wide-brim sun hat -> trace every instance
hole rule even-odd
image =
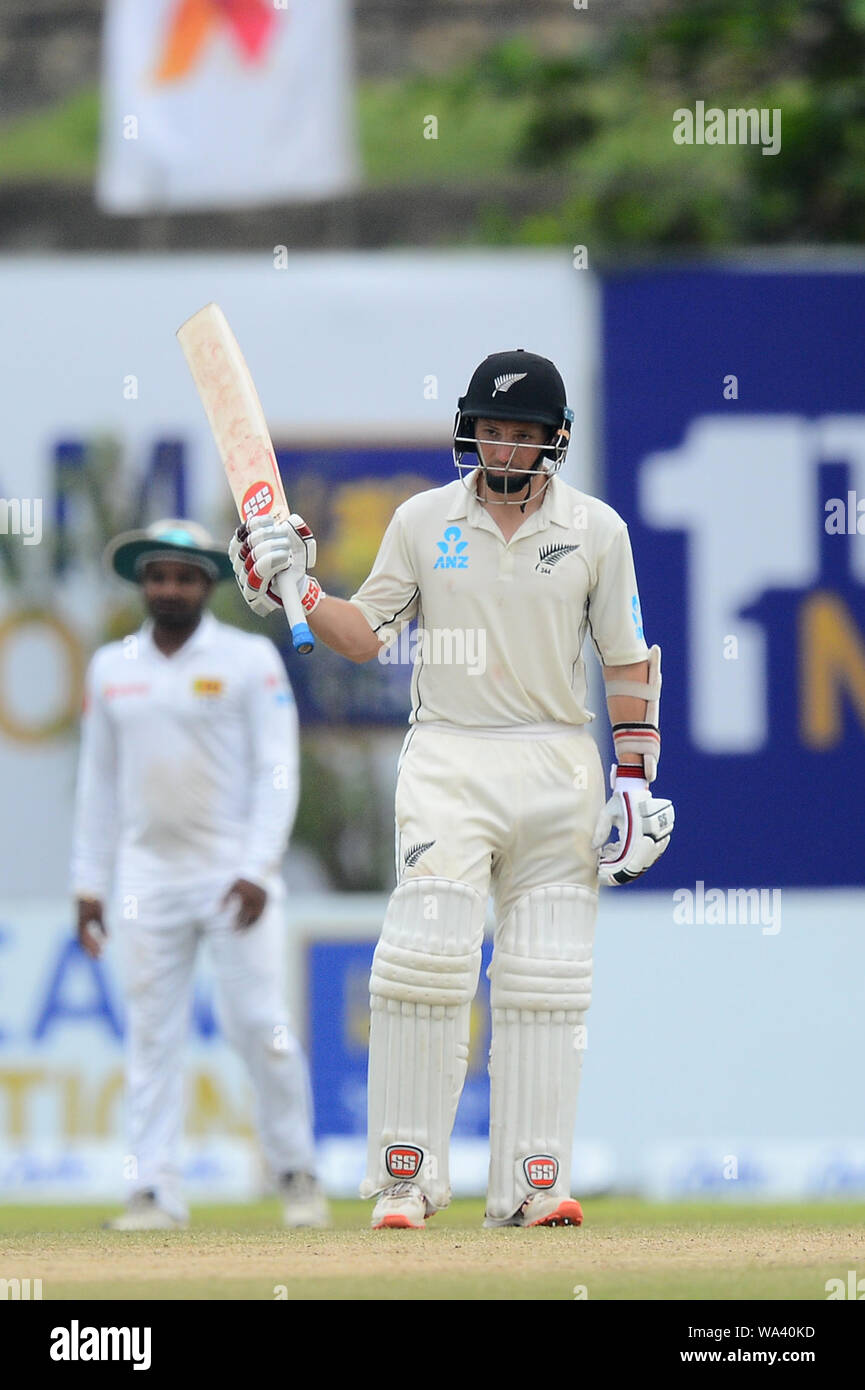
[[[140,584],[145,565],[154,560],[179,560],[198,566],[215,582],[233,577],[233,568],[225,549],[218,546],[215,540],[203,526],[189,520],[172,518],[153,522],[146,529],[126,532],[114,538],[106,548],[104,559],[107,567],[128,582]]]

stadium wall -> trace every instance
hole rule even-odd
[[[574,1167],[577,1192],[638,1191],[654,1196],[811,1198],[865,1194],[865,1143],[858,1097],[862,1019],[847,983],[865,972],[865,893],[788,891],[773,920],[715,921],[706,907],[687,923],[669,892],[604,894],[597,941],[595,998],[590,1012]],[[73,945],[71,911],[65,901],[4,902],[0,911],[0,1201],[119,1199],[134,1170],[122,1140],[123,924],[118,923],[104,961],[92,962]],[[291,902],[288,926],[292,948],[288,990],[311,1060],[324,1179],[334,1194],[355,1195],[364,1160],[367,972],[386,899],[378,895],[316,895]],[[197,976],[193,1019],[187,1046],[188,1110],[185,1177],[193,1199],[248,1198],[267,1189],[251,1123],[251,1096],[241,1068],[215,1027],[209,969],[203,957]],[[472,1023],[470,1070],[454,1138],[454,1187],[465,1194],[483,1191],[488,1158],[486,1056],[489,1028],[485,980],[481,983]]]

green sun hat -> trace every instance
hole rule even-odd
[[[155,560],[179,560],[198,566],[215,582],[233,577],[233,568],[225,549],[220,548],[208,531],[197,523],[184,519],[165,519],[153,523],[144,530],[126,532],[114,538],[107,546],[104,557],[107,567],[126,581],[137,584],[141,583],[145,564]]]

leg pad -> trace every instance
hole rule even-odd
[[[489,1224],[507,1223],[528,1196],[541,1192],[569,1197],[572,1142],[584,1040],[583,1019],[591,1001],[592,957],[597,895],[585,886],[565,885],[535,889],[520,900],[498,930],[490,971],[492,1020],[491,1077],[491,1157],[487,1215]]]
[[[412,1180],[421,1188],[432,1210],[449,1201],[448,1144],[467,1069],[470,1007],[477,987],[485,911],[480,895],[464,884],[437,878],[411,878],[398,887],[390,899],[381,937],[374,956],[370,982],[371,1010],[368,1101],[369,1137],[367,1174],[360,1195],[370,1197],[397,1180]]]

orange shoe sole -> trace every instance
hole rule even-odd
[[[544,1218],[528,1223],[528,1227],[545,1226],[580,1226],[583,1221],[583,1213],[579,1202],[572,1199],[565,1199],[559,1205],[554,1212]]]
[[[417,1225],[409,1221],[407,1217],[397,1214],[393,1214],[384,1217],[382,1221],[376,1225],[373,1229],[424,1229],[424,1224]]]

